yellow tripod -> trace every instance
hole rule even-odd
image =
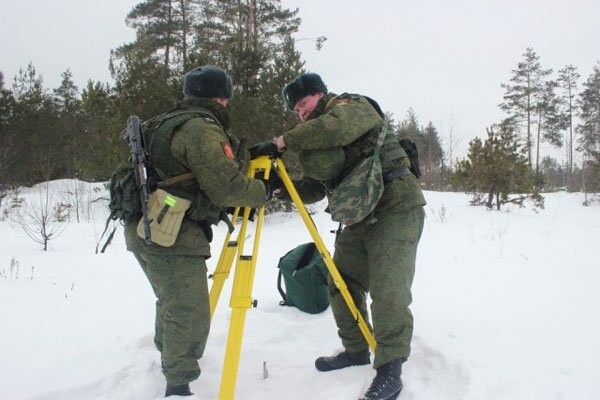
[[[230,400],[234,399],[235,390],[246,312],[251,306],[256,306],[256,302],[251,297],[258,250],[264,217],[264,206],[257,210],[254,241],[251,255],[243,255],[247,226],[251,210],[247,207],[243,209],[243,216],[241,226],[236,240],[230,240],[231,232],[226,235],[218,263],[212,276],[213,282],[210,293],[210,312],[212,318],[225,281],[229,276],[234,259],[238,254],[230,302],[231,315],[228,338],[220,387],[219,400]],[[375,351],[376,343],[364,319],[356,307],[347,287],[296,190],[280,158],[271,158],[267,156],[261,156],[251,161],[248,176],[254,178],[258,172],[267,180],[274,168],[281,179],[289,195],[299,211],[302,218],[336,286],[342,295],[372,351]],[[241,208],[237,207],[232,217],[234,223],[237,219]]]

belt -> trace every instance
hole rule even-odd
[[[402,167],[402,168],[383,173],[383,179],[384,183],[387,183],[399,177],[411,174],[410,168],[406,167]]]

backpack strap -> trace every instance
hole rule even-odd
[[[206,110],[190,108],[176,108],[165,113],[159,115],[145,122],[144,127],[146,131],[151,129],[155,130],[160,128],[164,124],[170,124],[169,128],[172,136],[175,130],[190,120],[199,117],[211,122],[217,125],[224,130],[223,126],[220,122],[213,114]],[[194,178],[193,174],[189,172],[174,176],[169,176],[155,166],[151,166],[156,174],[159,181],[157,183],[158,187],[162,187],[171,186],[177,183]],[[152,138],[150,138],[148,147],[151,147]],[[152,155],[149,160],[152,162]]]
[[[98,249],[100,245],[100,243],[102,239],[108,230],[110,223],[114,218],[115,220],[115,213],[113,210],[108,217],[106,222],[105,227],[99,239],[98,240],[95,251],[96,255],[98,253]],[[102,247],[100,253],[104,253],[109,244],[112,242],[117,227],[115,223],[115,225],[107,238],[105,243]]]
[[[223,127],[219,120],[211,113],[209,111],[196,109],[186,109],[176,108],[164,113],[159,115],[149,120],[144,123],[144,129],[152,128],[156,128],[163,124],[166,120],[183,115],[198,115],[203,118],[207,119],[216,124],[223,129]],[[189,120],[187,119],[182,122],[183,124]],[[192,119],[193,117],[189,118]]]
[[[283,306],[287,305],[287,301],[286,294],[282,287],[281,280],[282,282],[282,272],[280,268],[279,270],[277,280],[277,288],[283,300],[278,303],[280,304],[278,305]]]
[[[104,253],[107,247],[111,244],[114,237],[116,231],[117,225],[115,224],[112,230],[108,236],[105,243],[102,247],[100,251],[100,253]],[[102,238],[107,231],[111,217],[107,221],[106,226],[97,244],[96,249],[96,255],[98,252],[98,247]]]

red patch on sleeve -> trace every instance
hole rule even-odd
[[[221,142],[221,145],[224,153],[229,159],[234,160],[235,158],[235,156],[230,145],[231,144],[229,144],[225,142]]]

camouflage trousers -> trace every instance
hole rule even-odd
[[[174,385],[179,385],[191,382],[199,377],[200,371],[197,360],[202,357],[210,328],[210,311],[205,259],[201,256],[190,256],[178,255],[168,256],[134,253],[148,279],[157,298],[156,304],[155,333],[154,341],[157,348],[161,353],[162,369],[168,383]]]
[[[412,301],[411,288],[414,275],[417,247],[423,229],[424,219],[424,208],[420,206],[399,212],[391,213],[373,223],[360,223],[344,228],[336,240],[335,249],[333,258],[342,276],[357,307],[366,321],[370,321],[367,306],[367,292],[371,297],[372,331],[377,344],[374,362],[374,369],[398,358],[408,358],[413,331],[413,317],[409,307]],[[329,276],[330,302],[343,346],[348,352],[355,352],[367,349],[368,345],[339,291]]]

